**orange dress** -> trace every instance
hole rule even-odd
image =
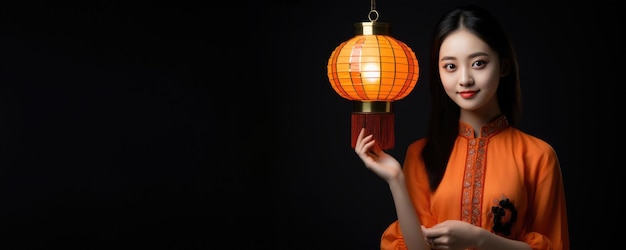
[[[459,134],[445,173],[440,185],[434,193],[430,191],[425,169],[420,154],[425,142],[425,138],[415,141],[408,147],[403,168],[408,190],[417,213],[423,225],[428,228],[447,220],[462,220],[508,238],[526,242],[534,249],[569,249],[569,239],[564,188],[559,161],[553,148],[543,140],[525,133],[509,125],[505,117],[501,116],[481,129],[480,137],[475,139],[472,127],[461,122]],[[384,232],[381,238],[381,249],[406,249],[398,222],[394,221]]]

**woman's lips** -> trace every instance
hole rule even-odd
[[[463,92],[459,92],[459,94],[462,98],[467,99],[471,98],[476,95],[479,91],[461,91]]]

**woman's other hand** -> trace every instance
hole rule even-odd
[[[482,229],[463,221],[457,220],[448,220],[429,228],[422,227],[422,232],[428,243],[432,249],[463,249],[475,247],[480,243],[476,241],[480,239],[480,232]]]

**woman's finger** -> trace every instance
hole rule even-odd
[[[368,144],[372,141],[373,135],[369,135],[364,137],[360,134],[363,133],[363,129],[361,133],[360,131],[359,139],[358,137],[355,147],[355,151],[358,153],[364,153],[368,151],[370,147],[368,147]]]
[[[357,137],[355,148],[355,150],[358,154],[358,149],[361,148],[361,144],[364,136],[364,128],[361,128],[361,129]]]

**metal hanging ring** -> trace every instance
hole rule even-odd
[[[369,21],[377,21],[379,17],[379,15],[378,11],[373,9],[374,10],[370,10],[369,14],[368,12],[368,17]],[[372,17],[373,15],[374,17],[374,18]]]

